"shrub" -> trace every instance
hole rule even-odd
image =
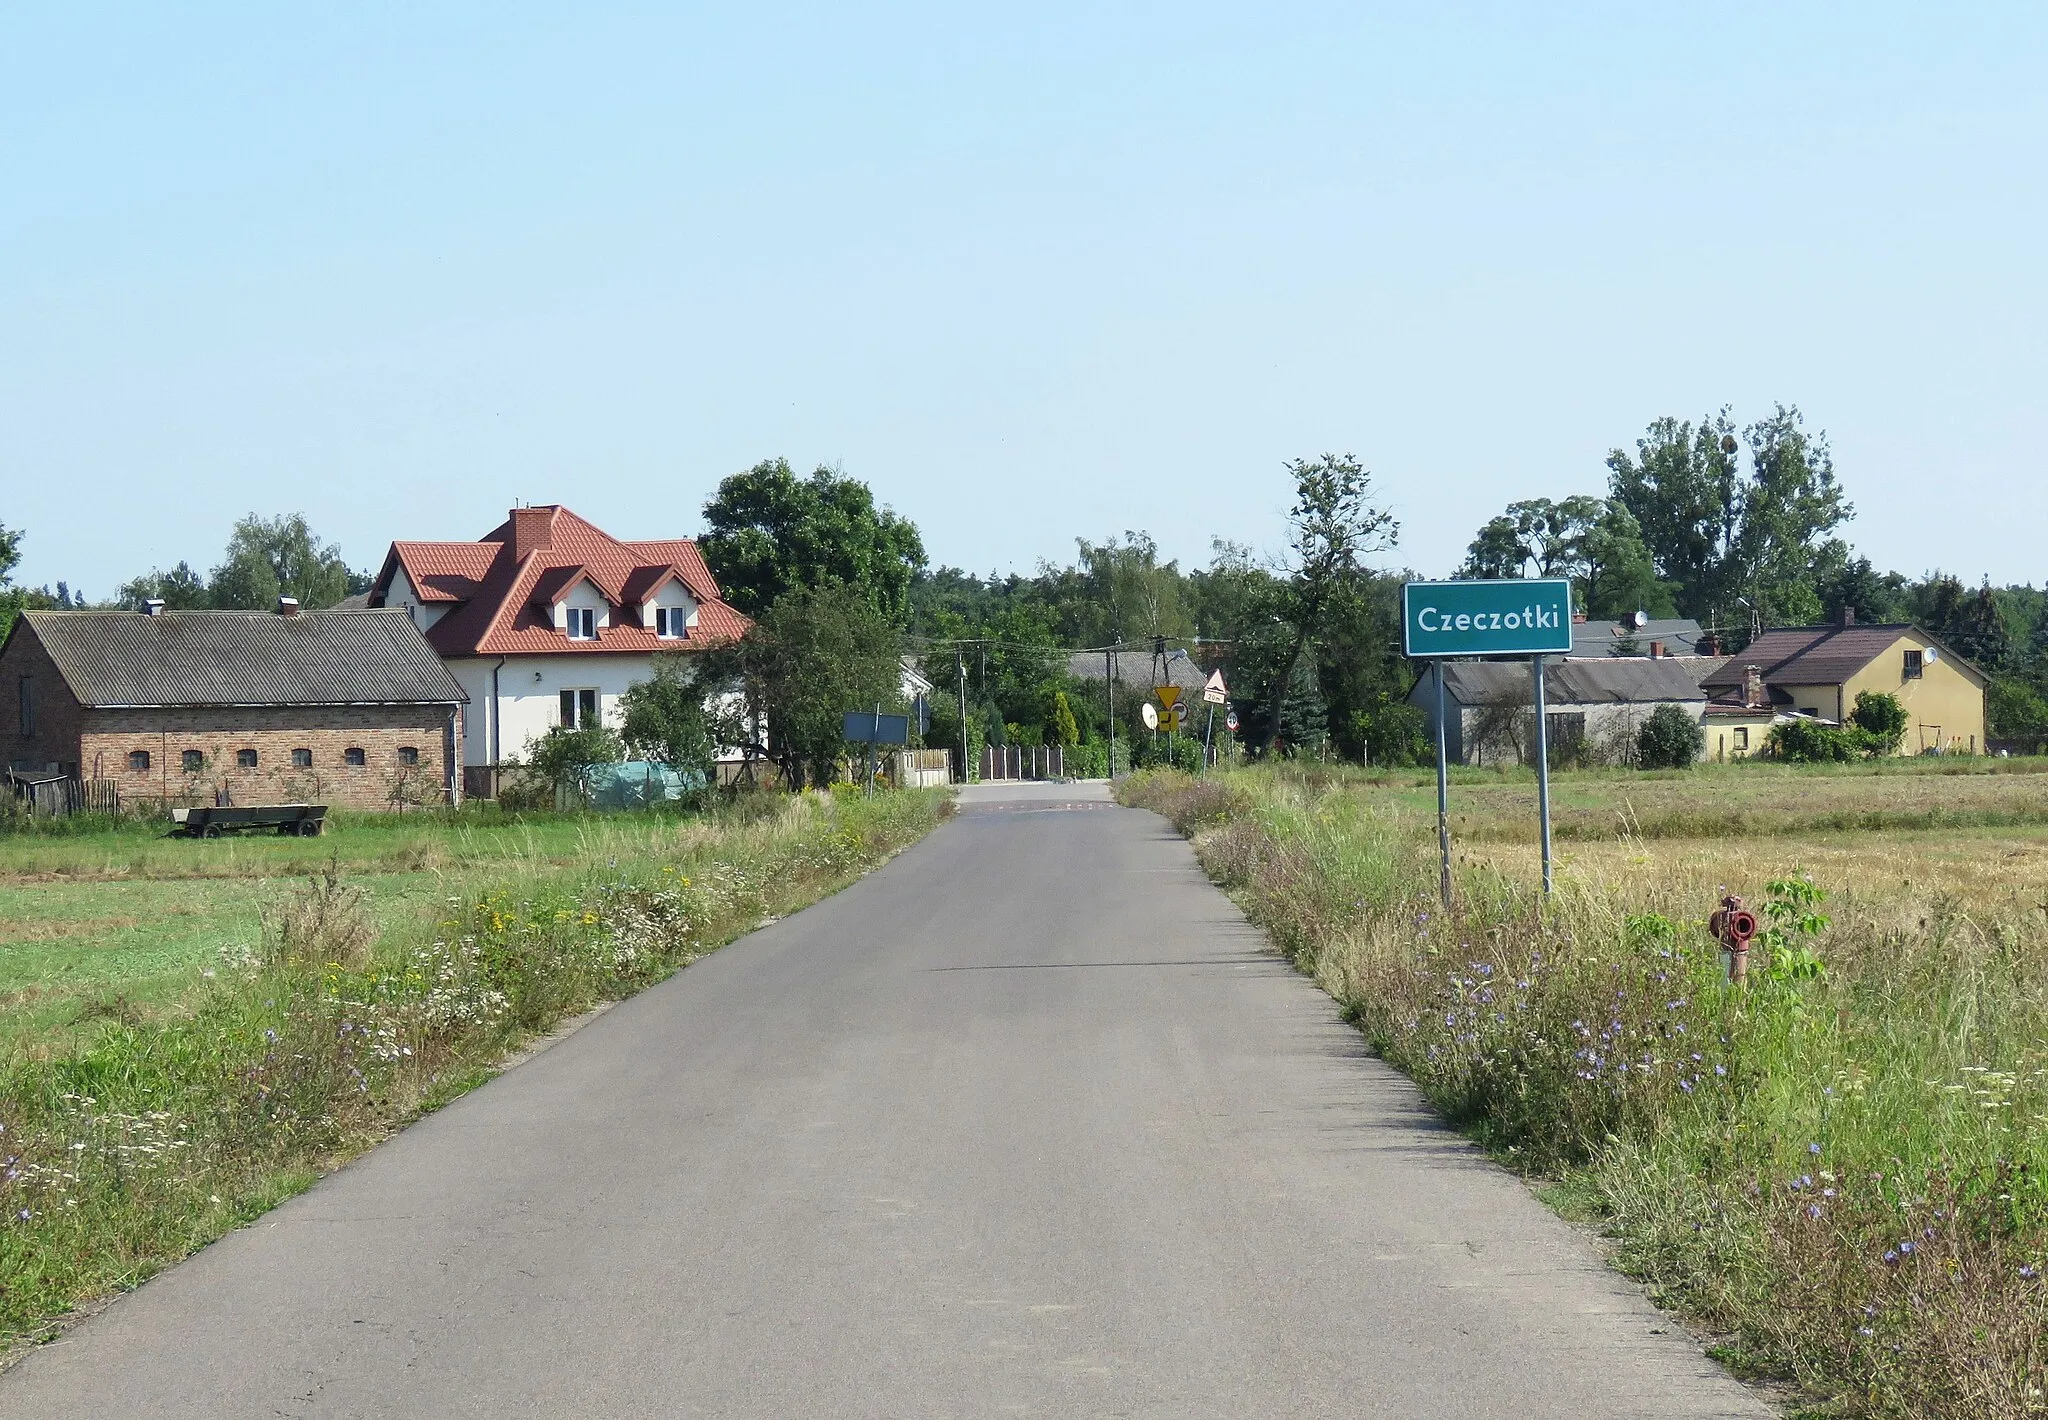
[[[1856,708],[1849,712],[1849,722],[1869,737],[1869,754],[1898,754],[1900,741],[1906,739],[1906,707],[1899,703],[1899,697],[1880,690],[1858,690],[1856,694]]]
[[[1684,768],[1694,764],[1705,750],[1705,732],[1701,724],[1679,706],[1667,704],[1656,707],[1637,734],[1636,753],[1639,766],[1646,769]]]
[[[1812,720],[1798,719],[1775,726],[1767,737],[1768,754],[1789,763],[1842,763],[1856,760],[1864,751],[1864,739],[1860,732],[1827,725]]]

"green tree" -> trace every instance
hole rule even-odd
[[[1581,605],[1594,617],[1620,617],[1637,610],[1668,616],[1674,608],[1670,591],[1657,580],[1654,564],[1635,517],[1617,500],[1576,495],[1557,502],[1540,498],[1517,502],[1482,527],[1472,543],[1460,575],[1479,578],[1568,577],[1574,582]]]
[[[792,588],[766,609],[736,648],[704,656],[704,675],[715,684],[731,679],[743,686],[749,721],[765,716],[769,754],[781,764],[793,787],[829,783],[844,747],[843,718],[846,712],[901,706],[900,635],[882,611],[861,592],[833,583]],[[752,736],[749,725],[719,725],[718,738],[727,743],[743,743]]]
[[[1081,734],[1069,698],[1064,690],[1055,691],[1046,729],[1046,738],[1049,743],[1065,746],[1078,745],[1081,741]]]
[[[12,584],[12,571],[19,565],[21,541],[24,535],[21,530],[7,528],[4,524],[0,524],[0,638],[4,638],[22,607],[22,592]]]
[[[1766,625],[1818,618],[1820,600],[1814,588],[1816,569],[1847,561],[1847,546],[1828,536],[1854,513],[1836,478],[1825,434],[1807,434],[1798,408],[1779,405],[1772,415],[1745,428],[1739,442],[1727,409],[1694,425],[1668,417],[1652,422],[1633,455],[1618,448],[1608,456],[1612,494],[1636,519],[1659,576],[1675,585],[1677,610],[1689,616],[1738,615],[1744,602]],[[1746,444],[1751,458],[1747,475],[1737,457]]]
[[[1987,583],[1972,593],[1956,577],[1934,573],[1916,592],[1918,620],[1954,649],[1985,670],[1998,671],[2010,667],[2016,659],[2013,641],[1996,594]]]
[[[2018,741],[2024,751],[2039,754],[2048,743],[2048,700],[2033,686],[2015,677],[1997,677],[1992,680],[1987,692],[1989,734],[1999,739]]]
[[[711,719],[694,667],[678,656],[657,655],[650,678],[630,685],[622,697],[621,735],[627,749],[637,757],[658,761],[679,772],[700,774],[708,784],[717,758]]]
[[[280,597],[294,597],[307,609],[331,606],[348,595],[350,572],[336,545],[320,543],[302,513],[266,518],[252,513],[235,523],[221,564],[214,569],[207,585],[210,604],[225,609],[270,609]]]
[[[1857,693],[1850,719],[1853,725],[1868,737],[1873,752],[1886,755],[1895,753],[1903,741],[1908,725],[1908,714],[1898,698],[1890,693],[1866,690]]]
[[[1326,454],[1315,462],[1299,458],[1286,465],[1296,484],[1296,499],[1289,516],[1290,544],[1294,561],[1286,599],[1287,619],[1292,629],[1291,645],[1271,694],[1272,711],[1260,749],[1269,753],[1277,737],[1287,732],[1287,702],[1309,640],[1326,629],[1332,610],[1355,592],[1365,570],[1362,560],[1369,553],[1390,549],[1398,540],[1398,524],[1390,512],[1367,503],[1372,477],[1352,455]]]
[[[624,746],[617,731],[598,722],[576,728],[555,724],[527,746],[523,769],[534,785],[558,792],[581,788],[588,770],[598,764],[616,763],[624,759]],[[524,796],[515,791],[515,799]]]
[[[773,459],[725,479],[703,510],[708,531],[698,543],[727,600],[744,613],[757,617],[791,591],[834,583],[867,597],[894,626],[908,624],[912,583],[927,560],[917,527],[885,507],[878,508],[867,485],[825,466],[800,479],[785,459]]]
[[[1638,730],[1636,749],[1638,766],[1645,769],[1687,768],[1697,762],[1704,750],[1705,732],[1701,724],[1678,705],[1664,704],[1656,707]]]
[[[170,571],[154,570],[121,585],[117,593],[117,601],[123,608],[136,609],[149,599],[161,599],[169,610],[204,609],[212,605],[206,581],[187,562],[181,561]]]
[[[1077,645],[1096,645],[1165,637],[1172,641],[1190,637],[1195,627],[1184,606],[1185,581],[1175,562],[1159,562],[1157,543],[1144,531],[1127,531],[1121,540],[1112,537],[1100,544],[1077,538],[1078,558],[1073,588],[1080,596],[1061,608],[1063,628]]]

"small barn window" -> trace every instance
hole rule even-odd
[[[138,772],[147,772],[151,767],[151,756],[148,750],[133,750],[128,755],[128,766],[131,771]]]
[[[1924,670],[1924,655],[1921,649],[1908,649],[1903,654],[1903,678],[1908,680],[1922,678]]]
[[[350,747],[344,750],[344,761],[347,766],[354,767],[361,767],[365,765],[366,759],[365,751],[359,747]]]
[[[181,753],[181,769],[188,774],[195,774],[203,771],[205,764],[205,757],[203,752],[195,749],[187,749]]]
[[[1749,728],[1738,726],[1733,731],[1735,748],[1739,751],[1746,751],[1749,747]]]
[[[313,754],[309,748],[294,748],[291,752],[291,761],[294,768],[311,768],[313,761]]]
[[[237,766],[244,769],[253,769],[257,767],[259,761],[258,752],[251,748],[245,748],[237,751]]]
[[[397,758],[400,765],[405,766],[416,766],[419,762],[419,749],[414,746],[400,746],[397,751]]]

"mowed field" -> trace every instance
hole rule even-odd
[[[266,916],[297,886],[326,873],[340,873],[384,930],[429,925],[482,887],[539,879],[613,858],[657,856],[674,830],[669,822],[552,816],[516,821],[475,812],[457,816],[341,816],[317,840],[254,835],[207,841],[169,837],[157,823],[129,824],[74,836],[0,835],[0,1047],[68,1045],[103,1022],[146,1019],[185,1010],[226,950],[258,947]]]

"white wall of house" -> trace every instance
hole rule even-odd
[[[416,625],[423,631],[435,624],[449,609],[447,604],[424,603],[401,565],[395,572],[385,600],[385,606],[405,610]]]
[[[602,722],[617,729],[621,714],[620,700],[628,686],[651,676],[650,655],[506,655],[501,668],[496,657],[451,659],[446,664],[470,697],[465,730],[465,764],[484,765],[494,762],[526,757],[528,746],[561,721],[561,692],[567,690],[595,689]],[[492,669],[497,668],[496,733],[493,737]]]
[[[1517,763],[1530,757],[1533,750],[1533,707],[1521,706],[1512,735],[1497,735],[1490,743],[1480,743],[1488,728],[1501,729],[1500,716],[1484,707],[1465,707],[1452,702],[1450,751],[1454,759],[1467,765]],[[1550,716],[1571,714],[1584,715],[1584,737],[1596,752],[1608,758],[1619,758],[1660,703],[1675,704],[1697,722],[1703,717],[1704,701],[1676,701],[1652,703],[1546,703]]]

